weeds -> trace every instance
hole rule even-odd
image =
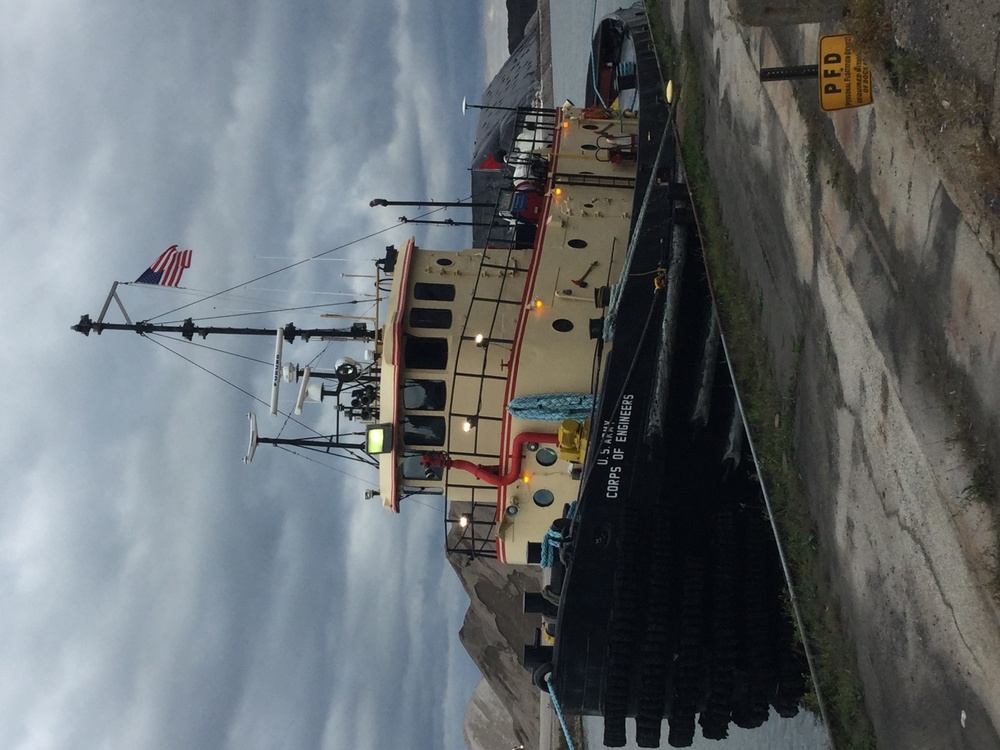
[[[982,503],[992,506],[997,510],[997,492],[992,471],[985,458],[979,458],[973,468],[971,481],[964,489],[962,495],[964,499]]]
[[[1000,148],[988,131],[989,109],[986,98],[975,83],[966,77],[956,76],[940,65],[930,66],[919,51],[900,46],[893,34],[892,25],[883,0],[847,0],[845,25],[854,38],[855,47],[871,62],[884,66],[889,80],[896,92],[910,102],[912,117],[933,142],[935,135],[947,130],[962,130],[969,158],[976,165],[976,172],[982,184],[981,194],[990,213],[1000,216]]]

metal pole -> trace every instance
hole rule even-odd
[[[429,225],[456,226],[483,226],[487,227],[492,226],[490,223],[480,222],[470,222],[456,221],[451,219],[437,220],[425,220],[411,219],[403,216],[398,219],[401,223],[409,223]]]
[[[812,78],[818,78],[819,74],[819,65],[802,65],[800,66],[791,66],[767,68],[761,68],[759,75],[762,82],[785,80],[790,80]]]
[[[448,202],[426,201],[391,201],[381,198],[377,198],[370,201],[370,207],[383,206],[405,206],[428,207],[485,207],[489,208],[493,207],[493,203],[475,202],[464,202],[460,201]]]
[[[107,330],[131,331],[143,335],[154,333],[179,333],[190,342],[196,335],[203,338],[211,334],[223,334],[239,336],[259,336],[274,337],[276,328],[241,328],[206,326],[197,326],[190,317],[180,325],[164,325],[141,322],[130,324],[95,322],[87,315],[82,315],[79,323],[70,328],[87,336],[93,331],[99,335]],[[323,339],[346,339],[364,341],[370,341],[374,339],[375,332],[362,323],[356,323],[349,329],[301,329],[292,324],[287,324],[282,328],[284,341],[292,342],[297,337],[307,340],[313,337]]]
[[[462,105],[463,116],[469,108],[484,110],[493,110],[515,112],[521,111],[519,107],[513,107],[489,105],[479,105],[469,104],[463,96]]]

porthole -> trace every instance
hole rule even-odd
[[[554,494],[551,490],[545,489],[539,489],[532,495],[533,502],[540,507],[548,507],[552,505],[554,501]]]
[[[599,126],[595,124],[591,123],[585,123],[581,125],[582,128],[588,130],[595,130],[599,129]]]
[[[584,203],[584,208],[586,208],[591,209],[589,208],[594,208],[594,204],[592,203]]]
[[[558,459],[558,454],[553,448],[545,447],[537,451],[535,458],[541,466],[546,467],[552,466]]]
[[[562,333],[573,331],[574,325],[570,320],[566,319],[557,319],[552,323],[552,327],[557,331]]]
[[[598,150],[598,149],[597,145],[587,143],[589,144],[583,144],[582,143],[581,148],[586,151],[594,151]]]
[[[584,175],[589,175],[593,174],[593,172],[584,170],[580,170],[579,174]]]
[[[505,513],[507,516],[512,517],[516,516],[519,511],[519,507],[515,505],[511,505],[506,508]]]
[[[567,243],[568,246],[575,249],[581,249],[585,248],[589,245],[585,240],[577,238],[573,238],[575,239],[570,239]]]
[[[436,261],[437,265],[444,267],[452,266],[453,262],[451,259],[445,258],[438,258]]]

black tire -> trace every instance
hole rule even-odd
[[[547,662],[538,666],[532,673],[532,682],[537,688],[543,692],[548,693],[549,691],[547,680],[553,674],[553,666],[551,662]]]

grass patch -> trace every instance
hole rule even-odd
[[[805,633],[814,661],[835,747],[864,750],[876,748],[874,733],[864,708],[863,685],[856,666],[855,651],[840,622],[820,558],[818,534],[803,500],[804,492],[795,465],[793,432],[796,385],[793,381],[783,392],[774,379],[759,316],[757,298],[731,260],[734,250],[723,225],[721,208],[704,149],[705,115],[697,54],[685,34],[679,54],[667,51],[672,47],[658,8],[652,0],[645,0],[660,58],[679,61],[667,70],[682,71],[679,127],[686,174],[696,204],[703,235],[703,248],[754,440],[792,573]],[[816,695],[809,695],[806,704],[814,710],[819,709]],[[802,356],[801,342],[795,346],[796,356]]]

